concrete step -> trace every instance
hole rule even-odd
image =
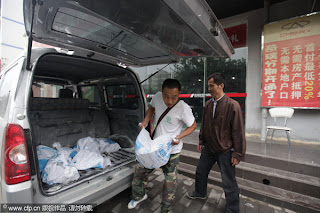
[[[255,199],[260,200],[267,203],[289,209],[298,212],[311,213],[320,212],[320,199],[297,193],[287,190],[272,186],[259,183],[254,181],[248,180],[242,177],[237,177],[237,181],[240,189],[240,193],[245,196],[249,197],[253,197]],[[193,178],[196,170],[196,166],[180,162],[178,168],[180,173],[186,176]],[[218,172],[211,170],[210,174],[207,182],[221,187],[221,177],[220,172]]]
[[[290,172],[295,173],[302,174],[315,177],[320,178],[320,166],[317,164],[313,164],[305,162],[300,162],[288,159],[283,159],[279,157],[273,157],[265,155],[259,155],[254,153],[248,152],[246,152],[246,158],[245,162],[266,167],[268,167],[276,169]],[[194,151],[192,152],[197,152],[197,146],[196,144],[185,141],[184,140],[183,150]]]
[[[299,193],[317,198],[320,198],[320,178],[281,170],[245,162],[241,162],[240,164],[236,166],[236,176],[244,179],[267,185],[294,192]],[[181,153],[180,161],[184,163],[192,165],[197,166],[200,156],[200,152],[195,152],[184,150]],[[221,172],[220,171],[216,163],[212,169],[212,170],[217,172]]]

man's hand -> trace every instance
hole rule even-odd
[[[147,122],[143,121],[138,124],[138,125],[141,130],[143,127],[146,128],[148,124]]]
[[[178,145],[179,144],[181,139],[177,137],[174,137],[176,138],[172,140],[172,145]]]
[[[201,151],[202,153],[203,145],[197,145],[197,149],[200,153]]]
[[[232,166],[235,166],[239,164],[241,162],[239,160],[233,157],[232,158],[231,160]]]

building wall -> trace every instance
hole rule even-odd
[[[248,54],[246,80],[246,90],[247,94],[246,103],[246,133],[252,133],[259,134],[261,129],[261,89],[261,81],[262,77],[261,66],[261,35],[263,27],[264,21],[264,9],[261,9],[221,20],[222,27],[227,27],[241,23],[247,23],[247,38]]]
[[[267,16],[267,8],[257,10],[221,20],[222,25],[225,27],[235,25],[240,22],[247,22],[247,26],[248,34],[247,38],[248,52],[247,77],[246,90],[247,94],[246,105],[246,133],[258,135],[263,138],[265,131],[265,121],[269,126],[273,121],[268,113],[267,119],[262,115],[263,111],[261,107],[261,96],[262,74],[262,39],[263,25],[265,24],[265,20],[274,21],[286,19],[311,12],[311,6],[309,1],[305,2],[294,0],[289,0],[289,1],[274,5],[271,6],[269,11],[270,17]],[[289,119],[287,125],[292,128],[291,139],[301,141],[320,142],[320,109],[296,109],[293,118]],[[278,132],[275,132],[274,137],[283,138],[287,138],[283,131]]]
[[[292,138],[297,140],[308,141],[320,142],[320,109],[296,109],[292,119],[288,119],[288,125],[293,129],[292,134]],[[319,4],[312,0],[307,0],[303,1],[299,0],[290,0],[271,6],[270,9],[269,16],[268,18],[269,22],[277,21],[290,18],[307,14],[312,12],[319,11]],[[273,121],[268,117],[268,124]],[[282,135],[278,134],[278,136],[285,137],[283,132]]]
[[[281,20],[313,12],[318,8],[314,8],[313,0],[290,0],[274,5],[269,8],[269,15],[267,16],[267,8],[253,11],[243,14],[221,20],[223,27],[231,27],[243,23],[247,23],[247,36],[248,56],[246,80],[246,90],[247,94],[246,105],[246,132],[250,134],[255,134],[260,135],[264,132],[263,123],[264,120],[262,115],[261,100],[262,67],[261,52],[261,39],[263,27],[266,19],[270,22]],[[23,14],[22,10],[23,0],[2,0],[1,3],[1,67],[7,64],[23,51],[27,46],[27,40],[23,23]],[[320,142],[320,110],[305,110],[299,109],[295,111],[293,118],[288,120],[288,126],[293,127],[292,135],[292,139],[299,140]],[[160,65],[153,69],[149,68],[143,68],[136,70],[139,72],[141,81],[156,70],[164,66]],[[279,134],[275,134],[275,137],[285,137],[284,133]],[[271,124],[270,115],[266,123]],[[168,66],[165,70],[171,72]]]
[[[8,64],[22,52],[27,46],[27,37],[25,31],[23,16],[23,0],[2,0],[1,3],[1,37],[0,35],[1,41],[1,68]]]

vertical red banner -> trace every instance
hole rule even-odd
[[[262,99],[262,106],[283,106],[305,108],[309,108],[320,107],[320,30],[320,15],[312,15],[283,21],[271,24],[265,25],[264,32],[263,66]]]

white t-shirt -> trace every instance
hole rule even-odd
[[[161,121],[158,126],[155,133],[154,138],[164,134],[169,134],[175,137],[181,133],[182,127],[184,122],[188,128],[194,123],[195,119],[192,113],[191,107],[184,102],[185,101],[180,100],[165,116]],[[151,106],[155,108],[155,125],[164,111],[168,108],[163,101],[162,92],[157,92],[150,102]],[[174,145],[172,149],[171,154],[175,154],[181,152],[183,143],[181,139],[179,145]]]

